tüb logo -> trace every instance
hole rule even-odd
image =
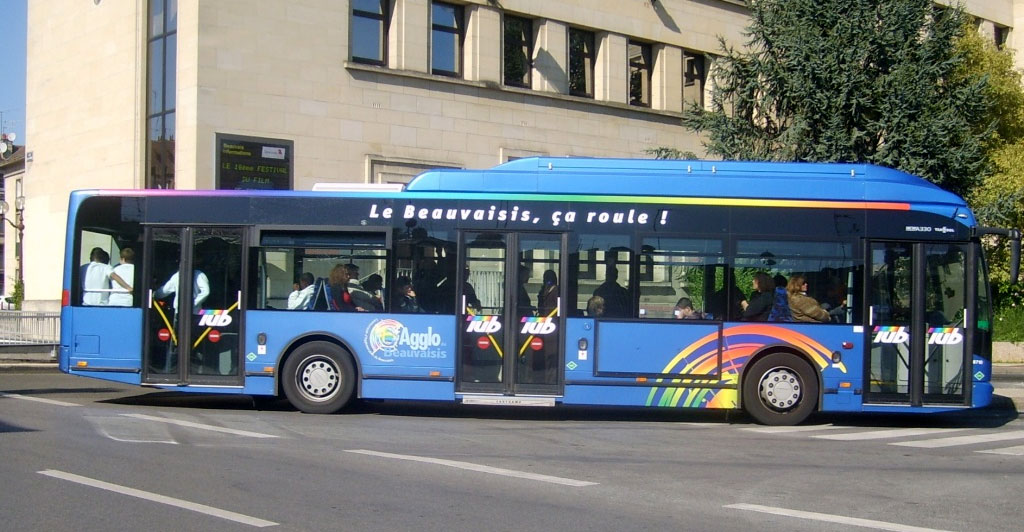
[[[219,327],[224,327],[229,325],[233,322],[231,317],[227,312],[221,313],[218,311],[204,311],[198,322],[198,326]]]
[[[897,344],[901,344],[909,341],[909,334],[906,330],[906,327],[892,327],[894,326],[882,327],[880,326],[875,328],[875,335],[872,343]]]
[[[487,334],[495,333],[501,330],[501,324],[498,320],[498,316],[467,316],[467,322],[469,322],[466,329],[466,332],[471,332]]]
[[[930,328],[928,343],[930,345],[953,345],[961,343],[963,340],[963,336],[961,333],[959,328]]]
[[[542,335],[546,335],[555,331],[557,326],[552,318],[540,317],[523,317],[522,320],[523,326],[520,334]]]

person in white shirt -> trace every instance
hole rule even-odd
[[[314,287],[314,276],[309,272],[304,272],[300,277],[297,290],[292,291],[288,298],[287,308],[290,310],[304,310],[312,298]]]
[[[193,272],[193,313],[198,313],[202,304],[210,294],[210,289],[208,277],[201,271],[196,268]],[[157,299],[161,299],[174,294],[173,307],[176,313],[179,307],[179,272],[176,271],[154,294]]]
[[[90,262],[81,267],[81,275],[83,286],[82,305],[96,306],[107,305],[110,293],[110,276],[113,270],[109,265],[109,254],[100,247],[94,247],[90,254]]]
[[[114,267],[110,276],[113,290],[109,297],[108,305],[112,306],[122,306],[129,307],[133,305],[134,260],[134,251],[130,248],[123,248],[120,253],[120,264]]]

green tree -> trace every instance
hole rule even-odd
[[[722,56],[715,63],[710,110],[691,104],[683,120],[685,126],[705,135],[707,153],[728,159],[874,163],[920,175],[947,189],[963,194],[990,172],[986,152],[993,128],[984,94],[987,80],[956,75],[966,56],[955,44],[964,31],[965,15],[961,8],[938,8],[932,0],[748,0],[751,17],[746,50],[738,51],[722,43]]]
[[[987,139],[988,155],[994,172],[967,196],[982,225],[1018,228],[1024,228],[1024,90],[1021,73],[1013,68],[1013,54],[1008,50],[1000,50],[992,40],[981,35],[975,29],[968,29],[958,43],[967,60],[961,64],[958,75],[966,79],[984,78],[988,80],[985,90],[986,97],[991,103],[988,119],[996,124]],[[1019,302],[1019,290],[1008,285],[1009,259],[1005,238],[988,241],[991,274],[995,285],[999,304]]]

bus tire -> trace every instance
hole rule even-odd
[[[285,395],[293,406],[304,413],[319,414],[330,414],[338,412],[348,404],[352,397],[355,389],[355,371],[353,362],[349,354],[335,344],[321,341],[307,343],[297,348],[286,360],[283,367],[282,384]]]
[[[818,395],[818,386],[817,377],[812,367],[804,360],[798,356],[790,353],[773,353],[759,359],[745,371],[743,386],[743,405],[746,412],[758,422],[767,425],[795,425],[804,421],[816,407]]]

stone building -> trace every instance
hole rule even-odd
[[[429,167],[483,168],[528,155],[642,157],[646,148],[667,145],[701,154],[701,141],[678,125],[684,102],[704,103],[708,95],[708,70],[720,36],[733,45],[742,45],[747,16],[741,0],[201,0],[67,0],[29,3],[26,129],[28,161],[24,175],[26,309],[56,309],[60,299],[61,256],[69,190],[81,188],[310,188],[317,182],[402,182]],[[967,7],[993,39],[1014,47],[1016,19],[1024,16],[1024,0],[968,0]],[[15,252],[7,245],[7,272],[14,272]]]

